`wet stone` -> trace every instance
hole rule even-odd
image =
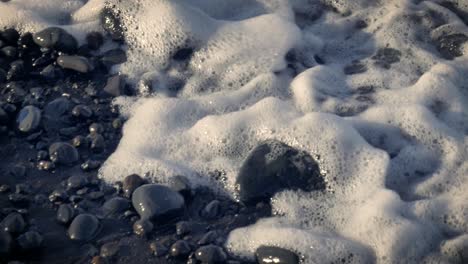
[[[100,255],[100,256],[105,258],[109,258],[113,257],[117,255],[120,249],[120,245],[118,241],[116,242],[110,242],[106,243],[101,246]]]
[[[104,132],[104,128],[101,124],[97,123],[92,123],[89,127],[89,132],[92,134],[100,134]]]
[[[91,108],[85,105],[76,105],[72,110],[72,115],[76,117],[85,118],[90,118],[93,114],[93,112]]]
[[[133,230],[136,235],[142,236],[146,236],[150,234],[154,227],[153,223],[151,223],[151,221],[144,219],[139,219],[141,220],[137,220],[133,225]]]
[[[60,76],[58,71],[57,68],[53,65],[48,65],[48,66],[41,70],[39,74],[45,79],[49,79],[50,80],[58,78]]]
[[[0,184],[0,193],[5,193],[10,191],[11,190],[10,186],[6,184],[2,184],[1,186]]]
[[[24,62],[23,60],[15,60],[17,61],[13,61],[10,65],[10,68],[7,73],[6,78],[8,81],[12,81],[19,80],[25,77],[27,73],[25,69]]]
[[[124,39],[123,28],[122,28],[120,20],[113,10],[110,8],[106,7],[102,10],[101,15],[101,21],[103,29],[110,35],[112,39],[116,41],[120,41]]]
[[[176,224],[176,234],[180,236],[188,234],[192,232],[192,227],[190,223],[185,221],[181,221]]]
[[[39,127],[42,115],[40,110],[36,107],[31,105],[23,108],[19,113],[16,120],[17,126],[20,131],[25,133],[29,133],[35,131]]]
[[[86,35],[86,39],[88,47],[92,50],[96,50],[100,48],[104,42],[104,39],[101,33],[97,32],[91,32]]]
[[[103,64],[107,66],[111,66],[123,63],[127,61],[127,57],[125,51],[124,51],[120,49],[114,49],[107,51],[101,55],[101,59],[100,60]]]
[[[212,201],[206,205],[202,211],[202,216],[208,219],[213,219],[217,217],[220,213],[221,209],[221,205],[219,201],[218,200],[214,200]]]
[[[17,57],[17,49],[15,47],[11,46],[8,46],[1,48],[0,51],[3,55],[9,59],[13,59]]]
[[[75,210],[71,205],[67,204],[63,204],[59,206],[56,217],[57,221],[63,224],[67,224],[71,222],[75,216],[76,215],[76,211]]]
[[[22,215],[18,213],[14,212],[9,214],[8,214],[2,222],[1,224],[3,228],[4,231],[14,234],[17,234],[23,232],[26,227],[26,224]]]
[[[103,198],[104,197],[104,193],[100,191],[94,191],[96,192],[92,192],[88,194],[88,197],[89,199],[95,201],[93,200],[98,200]]]
[[[98,153],[102,152],[105,148],[105,140],[103,136],[99,134],[91,134],[88,137],[89,142],[90,140],[90,148],[93,152]]]
[[[465,35],[460,33],[456,33],[458,34],[445,35],[440,37],[436,40],[436,45],[437,49],[442,56],[444,58],[448,60],[452,60],[457,57],[459,57],[463,55],[462,47],[464,43],[468,41],[468,36]]]
[[[160,222],[164,222],[173,218],[181,214],[184,208],[184,198],[178,193],[165,186],[156,184],[148,184],[139,187],[135,190],[132,196],[132,203],[136,211],[138,212],[142,219],[148,219]]]
[[[88,160],[81,164],[81,169],[85,171],[89,171],[98,169],[101,165],[101,162],[99,161],[92,160]]]
[[[99,229],[99,221],[94,215],[88,214],[80,214],[73,220],[68,230],[68,234],[71,240],[76,240],[87,241],[95,237]]]
[[[42,160],[38,162],[37,167],[40,170],[46,171],[50,171],[54,169],[55,169],[55,165],[54,163],[49,161]]]
[[[67,179],[67,188],[70,190],[75,189],[79,189],[87,185],[89,182],[86,176],[82,175],[73,175]]]
[[[192,190],[191,185],[188,179],[184,176],[180,175],[175,175],[177,176],[172,177],[169,182],[169,187],[173,190],[178,192],[184,196],[186,198],[192,195]]]
[[[68,195],[65,191],[59,190],[54,190],[49,196],[49,201],[54,203],[55,202],[62,202],[68,200]]]
[[[392,48],[379,48],[377,52],[372,58],[378,66],[380,66],[386,69],[390,69],[391,65],[400,61],[401,53],[400,51]]]
[[[137,174],[132,174],[130,175],[125,177],[122,184],[123,185],[122,188],[125,196],[127,197],[131,197],[135,189],[136,189],[147,182]]]
[[[47,104],[44,108],[44,112],[43,113],[46,123],[43,128],[49,129],[58,127],[62,127],[69,124],[68,115],[72,109],[73,105],[70,100],[64,97],[59,98],[55,99]]]
[[[257,261],[257,263],[262,264],[272,263],[285,264],[299,264],[299,257],[295,253],[285,249],[273,246],[261,246],[256,250],[255,254]]]
[[[108,200],[104,203],[102,207],[103,213],[107,216],[116,216],[122,214],[127,210],[130,208],[130,201],[127,199],[120,197],[115,197]]]
[[[201,247],[195,251],[195,258],[203,263],[210,264],[223,263],[227,260],[227,256],[223,249],[221,247],[213,245],[209,245]]]
[[[150,249],[154,256],[159,257],[166,255],[168,253],[169,249],[163,244],[162,243],[153,241],[153,242],[150,243]]]
[[[63,68],[68,69],[82,73],[87,73],[93,70],[94,68],[90,61],[86,58],[81,56],[72,56],[62,55],[57,58],[57,64]]]
[[[198,245],[205,245],[209,244],[214,243],[219,236],[217,232],[215,231],[210,231],[206,233],[205,233],[198,242]]]
[[[178,240],[171,246],[170,251],[171,256],[176,257],[185,257],[189,255],[192,249],[191,248],[188,242],[184,240]]]
[[[300,189],[304,191],[321,190],[325,188],[325,184],[317,163],[307,152],[295,149],[277,140],[268,140],[262,142],[251,151],[241,167],[238,175],[236,181],[239,187],[239,197],[241,201],[251,203],[249,202],[267,201],[277,192],[287,189],[295,190]]]
[[[16,205],[21,206],[27,205],[30,201],[30,200],[29,196],[21,194],[13,193],[15,194],[10,194],[8,197],[10,202]]]
[[[123,77],[120,75],[115,75],[110,77],[109,77],[105,86],[103,89],[104,92],[109,95],[112,96],[116,97],[121,95],[124,94],[124,84]]]
[[[43,239],[42,235],[35,231],[29,231],[17,237],[17,241],[19,245],[22,249],[27,250],[36,249],[41,247],[44,239]]]
[[[80,135],[75,137],[72,140],[72,145],[77,148],[85,145],[87,141],[85,137]]]
[[[71,164],[77,161],[78,161],[79,157],[78,150],[77,152],[76,148],[69,144],[64,142],[56,142],[58,143],[53,143],[49,148],[49,154],[50,158],[54,163],[63,164]]]
[[[363,73],[367,71],[367,69],[366,65],[360,62],[355,62],[349,65],[345,66],[344,71],[345,74],[347,75],[351,75],[356,74]]]
[[[11,235],[7,232],[3,230],[0,230],[0,255],[9,253],[12,246],[12,242],[13,242]]]
[[[63,29],[56,27],[50,27],[43,30],[33,34],[33,39],[35,43],[41,47],[46,48],[54,49],[68,53],[72,53],[76,51],[78,44],[75,38]]]

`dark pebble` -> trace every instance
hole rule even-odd
[[[461,49],[462,45],[466,42],[468,41],[468,36],[465,35],[461,33],[458,33],[454,34],[446,35],[439,37],[436,41],[436,45],[437,49],[444,59],[452,60],[456,57],[459,57],[463,55],[463,51]]]
[[[317,163],[307,152],[295,149],[277,140],[268,140],[261,143],[251,151],[245,160],[239,172],[236,182],[239,186],[239,197],[242,202],[249,202],[268,201],[274,194],[285,189],[300,189],[306,191],[316,190],[325,188],[325,184]]]
[[[210,264],[223,263],[227,260],[227,256],[223,249],[221,247],[213,245],[209,245],[201,247],[195,251],[195,258],[203,263]]]
[[[91,108],[85,105],[76,105],[72,110],[72,115],[76,116],[74,117],[86,118],[90,118],[93,114],[93,112]]]
[[[54,190],[49,196],[49,201],[53,203],[56,202],[62,202],[68,200],[68,195],[65,191],[59,190]]]
[[[390,69],[391,65],[400,61],[401,53],[400,51],[393,48],[379,48],[377,52],[372,58],[372,59],[376,61],[376,64],[386,69]]]
[[[146,236],[150,234],[154,227],[153,223],[151,221],[144,219],[139,219],[141,220],[137,220],[133,225],[133,230],[136,235],[142,236]]]
[[[63,204],[59,206],[56,217],[57,221],[63,224],[67,224],[71,222],[75,216],[76,215],[76,211],[75,210],[71,205],[67,204]]]
[[[37,167],[40,170],[46,171],[50,171],[54,169],[55,169],[55,164],[52,162],[44,160],[42,160],[38,162]]]
[[[17,125],[19,131],[26,133],[34,132],[39,127],[41,120],[42,115],[40,109],[34,106],[29,105],[29,106],[24,107],[18,114],[16,121]]]
[[[44,108],[44,112],[43,112],[45,120],[45,128],[50,127],[63,127],[69,123],[68,116],[73,107],[72,102],[65,97],[60,97],[55,99],[47,104]]]
[[[71,164],[77,161],[78,161],[79,157],[78,150],[77,152],[76,148],[69,144],[64,142],[56,142],[58,143],[53,143],[49,148],[49,154],[50,158],[54,163],[63,164]]]
[[[213,219],[217,217],[220,213],[221,209],[221,205],[219,201],[218,200],[214,200],[212,201],[206,205],[202,211],[202,216],[208,219]]]
[[[90,143],[90,148],[93,152],[98,153],[102,152],[105,148],[105,140],[103,136],[99,134],[90,134],[88,137],[88,139]]]
[[[192,232],[192,227],[190,223],[186,221],[181,221],[176,224],[176,234],[180,236],[182,236],[188,234]]]
[[[219,236],[217,232],[215,231],[210,231],[206,233],[205,233],[197,243],[199,245],[205,245],[210,244],[215,242]]]
[[[41,247],[44,239],[43,239],[42,235],[35,231],[29,231],[17,237],[17,241],[19,245],[22,249],[27,250],[36,249]]]
[[[107,82],[103,89],[104,92],[109,95],[112,96],[116,97],[124,94],[124,86],[125,84],[122,76],[120,75],[116,75],[109,77],[107,80]]]
[[[85,57],[79,56],[74,56],[62,55],[57,58],[57,64],[63,68],[68,69],[82,73],[87,73],[93,70],[94,68],[90,61]]]
[[[16,45],[20,36],[20,35],[16,29],[12,28],[9,28],[0,33],[0,37],[4,40],[9,44],[12,45]]]
[[[127,57],[125,51],[124,51],[120,49],[113,49],[108,51],[107,51],[101,55],[101,57],[100,61],[105,65],[109,67],[110,66],[111,66],[123,63],[127,61]]]
[[[172,58],[177,61],[181,61],[189,59],[192,55],[194,51],[192,48],[182,48],[178,50],[177,50],[175,54],[174,54]]]
[[[13,193],[8,196],[10,202],[16,205],[21,206],[27,205],[30,201],[30,200],[29,196],[21,194]]]
[[[100,134],[104,132],[104,128],[101,124],[97,123],[92,123],[89,127],[89,132],[92,134]]]
[[[285,249],[273,246],[260,246],[256,251],[255,256],[256,254],[257,263],[262,264],[272,263],[285,264],[299,264],[299,257],[295,253]]]
[[[32,63],[32,66],[35,67],[44,67],[54,62],[54,59],[49,56],[41,56]]]
[[[101,21],[103,29],[107,32],[108,32],[112,39],[116,41],[120,41],[124,39],[123,28],[122,28],[120,20],[113,10],[107,7],[102,10],[101,15]]]
[[[355,62],[349,65],[345,66],[344,71],[345,74],[347,75],[351,75],[356,74],[363,73],[367,71],[367,69],[366,65],[360,62]]]
[[[0,184],[0,193],[5,193],[10,191],[11,190],[10,186],[6,184],[2,184],[1,186]]]
[[[165,186],[156,184],[149,184],[138,187],[134,192],[132,196],[132,202],[135,209],[139,214],[142,219],[148,219],[160,222],[164,222],[181,214],[184,208],[184,198],[178,193]]]
[[[27,73],[26,72],[23,60],[15,60],[10,64],[10,68],[7,73],[6,78],[9,81],[19,80],[25,77]]]
[[[58,78],[60,75],[57,67],[53,65],[48,65],[48,66],[41,70],[39,73],[40,76],[45,79],[52,80]]]
[[[34,34],[33,37],[34,42],[41,47],[46,48],[54,49],[68,53],[72,53],[76,51],[78,44],[75,38],[63,29],[56,27],[50,27]]]
[[[143,178],[136,174],[132,174],[130,175],[125,177],[122,183],[122,188],[125,196],[129,198],[130,198],[135,190],[136,189],[142,185],[146,183],[146,182]]]
[[[127,199],[120,197],[115,197],[108,200],[104,203],[102,207],[103,213],[107,216],[117,216],[124,213],[124,212],[130,208],[130,201]]]
[[[159,257],[163,256],[167,254],[169,250],[163,243],[159,242],[156,242],[154,241],[150,243],[150,249],[154,256]]]
[[[72,140],[72,145],[77,148],[82,146],[86,145],[87,140],[86,139],[84,136],[79,135],[75,137]]]
[[[184,240],[178,240],[171,246],[170,250],[170,254],[174,257],[187,257],[190,253],[192,249],[191,248],[188,242]]]
[[[86,160],[85,162],[81,164],[81,169],[85,171],[90,171],[98,169],[101,165],[101,163],[100,161],[90,160]]]
[[[7,215],[2,222],[2,226],[4,230],[5,231],[13,234],[17,234],[23,232],[26,227],[26,224],[22,215],[18,213],[14,212]]]
[[[0,51],[5,57],[9,59],[13,59],[17,57],[17,52],[18,54],[16,47],[11,46],[7,46],[2,48],[1,47]]]
[[[100,191],[96,191],[92,192],[88,194],[88,198],[93,201],[96,200],[102,199],[104,197],[104,193]]]
[[[98,232],[99,228],[99,221],[94,215],[88,214],[80,214],[73,220],[68,230],[68,234],[71,240],[75,240],[86,241],[90,240],[96,236]]]
[[[79,175],[74,175],[68,178],[67,181],[67,188],[70,190],[74,190],[82,188],[88,184],[89,182],[86,176],[78,174]]]
[[[91,32],[86,35],[86,39],[88,46],[91,50],[96,50],[100,48],[104,42],[104,39],[101,33],[97,32]]]
[[[12,246],[12,241],[13,241],[11,236],[10,233],[7,232],[3,230],[0,230],[0,256],[4,254],[6,254],[5,255],[9,253]]]
[[[102,245],[100,251],[100,256],[106,258],[110,258],[115,256],[119,253],[120,247],[120,243],[117,241],[113,242],[109,242]]]
[[[6,71],[0,68],[0,83],[2,83],[6,81],[7,77],[7,73],[5,72]],[[2,63],[0,60],[0,64]],[[5,63],[6,65],[6,62]]]

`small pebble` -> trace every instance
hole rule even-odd
[[[14,212],[9,214],[3,219],[2,224],[1,224],[4,230],[5,231],[13,234],[17,234],[23,232],[26,227],[26,224],[22,215],[18,213]]]
[[[68,230],[68,234],[70,239],[74,240],[87,241],[95,237],[99,229],[99,221],[94,215],[88,214],[80,214],[73,220]]]
[[[162,243],[153,241],[153,242],[150,243],[150,249],[152,252],[154,256],[159,257],[166,255],[168,253],[169,249],[165,246]]]
[[[131,197],[135,189],[136,189],[147,182],[143,179],[143,178],[136,174],[132,174],[130,175],[125,177],[122,184],[123,184],[122,188],[125,196],[127,197]]]
[[[63,68],[73,70],[82,73],[87,73],[93,70],[94,68],[90,61],[85,57],[79,56],[72,56],[62,55],[57,58],[57,64]]]
[[[208,246],[203,246],[198,249],[195,252],[195,258],[203,263],[210,264],[223,263],[227,260],[227,256],[223,249],[221,247],[213,245],[206,245]]]
[[[50,158],[54,163],[61,164],[71,164],[77,161],[78,161],[79,157],[78,150],[77,152],[76,148],[69,144],[64,142],[56,142],[58,143],[53,143],[49,148],[49,154]]]
[[[63,204],[61,205],[60,205],[57,211],[57,215],[56,217],[57,221],[63,224],[67,224],[71,222],[75,216],[76,215],[76,211],[75,210],[71,205],[67,204]]]
[[[191,248],[188,242],[184,240],[178,240],[171,246],[170,250],[170,254],[174,257],[187,257],[190,253],[192,249]]]
[[[102,245],[100,251],[100,256],[104,258],[110,258],[115,256],[118,254],[120,249],[120,245],[118,241],[116,242],[109,242]]]
[[[146,236],[153,230],[154,226],[151,222],[151,221],[143,219],[139,219],[141,220],[137,220],[133,225],[133,230],[136,235],[142,236]]]

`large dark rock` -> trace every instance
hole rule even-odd
[[[44,48],[57,49],[55,50],[62,51],[68,53],[73,53],[77,50],[78,44],[75,38],[62,28],[54,27],[50,27],[34,34],[33,39],[36,44]]]
[[[298,150],[276,140],[268,140],[261,143],[252,150],[244,162],[241,168],[236,181],[239,187],[239,197],[241,201],[246,202],[268,201],[275,193],[286,189],[310,191],[324,189],[325,184],[317,163],[307,152]]]
[[[70,226],[68,230],[68,234],[71,240],[75,240],[86,241],[90,240],[96,236],[99,230],[99,221],[94,215],[88,214],[79,214],[73,221]]]
[[[162,185],[154,184],[148,184],[139,187],[134,192],[132,196],[132,202],[135,209],[138,212],[142,219],[147,219],[154,220],[158,222],[164,222],[178,215],[183,211],[184,205],[184,200],[183,196],[167,187]]]
[[[299,257],[295,253],[285,249],[279,247],[271,246],[260,246],[256,251],[255,256],[256,254],[257,263],[262,264],[272,263],[281,264],[299,264]]]

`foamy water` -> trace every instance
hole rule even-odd
[[[119,147],[106,162],[99,173],[111,183],[132,173],[145,174],[160,182],[166,182],[174,175],[181,174],[189,177],[193,185],[208,185],[226,195],[236,197],[235,178],[249,151],[261,141],[273,138],[310,153],[318,159],[328,185],[327,193],[281,192],[272,199],[272,206],[277,215],[231,233],[226,245],[233,253],[250,258],[259,245],[276,245],[298,252],[310,263],[464,263],[468,249],[468,114],[468,55],[463,55],[450,61],[442,58],[433,41],[447,34],[468,34],[468,27],[452,12],[433,1],[384,0],[288,0],[153,0],[115,1],[125,25],[129,61],[113,69],[128,76],[143,95],[138,98],[117,98],[115,102],[128,118]],[[0,3],[0,26],[14,26],[24,30],[35,31],[49,25],[61,25],[82,40],[86,32],[100,30],[98,15],[104,5],[103,1],[13,0],[9,3]],[[180,47],[191,47],[196,49],[188,64],[170,59]],[[368,69],[363,73],[344,75],[344,68],[357,60]],[[379,51],[386,48],[393,58],[387,65],[378,64]],[[208,175],[221,170],[225,176],[223,182],[217,182]],[[468,13],[468,3],[458,0],[458,7]],[[359,21],[366,21],[367,27],[358,29]],[[287,54],[297,59],[287,62],[285,58]],[[172,89],[176,84],[182,87],[178,93]],[[460,50],[468,51],[467,43]]]

